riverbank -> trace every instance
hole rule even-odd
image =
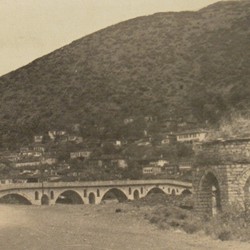
[[[178,230],[161,230],[147,221],[143,216],[153,207],[137,207],[129,203],[123,204],[119,203],[117,204],[89,205],[73,205],[41,206],[0,205],[0,249],[9,250],[21,250],[25,249],[40,250],[52,250],[56,249],[65,250],[77,249],[92,250],[127,250],[152,249],[158,250],[162,249],[175,250],[203,250],[208,249],[229,250],[233,250],[237,249],[246,250],[250,249],[250,244],[239,242],[223,242],[218,240],[214,240],[200,233],[193,235],[187,234]]]

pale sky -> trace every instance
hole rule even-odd
[[[0,76],[29,63],[35,59],[42,56],[75,40],[93,32],[119,22],[139,16],[148,15],[160,12],[192,10],[197,10],[210,4],[217,2],[219,0],[0,0]]]

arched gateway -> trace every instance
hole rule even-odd
[[[193,187],[195,199],[195,209],[200,214],[213,215],[224,209],[229,205],[236,206],[241,209],[250,209],[250,139],[242,139],[240,140],[231,140],[203,145],[203,152],[212,159],[214,155],[220,160],[220,164],[216,165],[210,165],[202,164],[193,168]],[[238,163],[243,162],[245,163]]]
[[[205,213],[210,215],[214,215],[221,210],[221,202],[220,189],[218,181],[215,175],[211,172],[206,172],[202,177],[199,184],[197,200],[198,204],[202,206]]]

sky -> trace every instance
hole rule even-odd
[[[37,58],[40,57],[77,39],[101,29],[109,26],[135,17],[153,14],[159,12],[191,10],[197,10],[210,4],[217,2],[219,0],[0,0],[0,76],[27,64]]]

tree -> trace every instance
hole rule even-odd
[[[177,156],[179,158],[185,158],[192,157],[194,154],[194,150],[193,152],[192,146],[191,144],[179,143],[176,144]]]
[[[86,158],[80,157],[81,158],[71,159],[69,162],[70,165],[72,170],[75,171],[76,171],[77,175],[77,180],[80,181],[80,171],[81,173],[84,169],[86,172],[87,168],[87,162]]]
[[[142,177],[142,168],[138,163],[134,161],[130,161],[129,163],[128,161],[128,168],[124,169],[122,173],[121,174],[122,178],[125,179],[141,179]]]
[[[6,176],[4,175],[9,175],[12,169],[13,169],[10,164],[9,162],[4,162],[6,163],[0,163],[0,175]]]

